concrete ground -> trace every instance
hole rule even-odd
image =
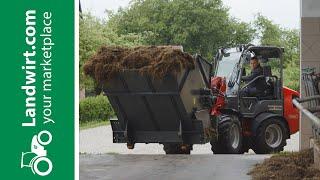
[[[126,179],[135,180],[147,179],[158,180],[173,179],[178,180],[208,179],[231,180],[229,179],[246,180],[251,178],[247,174],[254,165],[261,162],[266,158],[270,157],[270,155],[257,155],[251,150],[247,153],[243,155],[213,155],[210,149],[211,147],[209,143],[204,145],[195,145],[191,155],[164,155],[162,148],[164,146],[157,144],[136,144],[134,150],[128,150],[125,144],[116,144],[112,143],[112,133],[110,125],[80,131],[80,180],[128,180]],[[298,151],[299,139],[298,133],[292,136],[287,142],[289,144],[285,147],[285,151]]]
[[[211,155],[213,154],[189,155],[121,155],[118,154],[114,155],[109,154],[93,155],[85,155],[80,155],[80,180],[141,180],[147,179],[158,180],[183,180],[206,179],[229,180],[233,179],[242,180],[250,179],[247,173],[252,167],[255,164],[270,156],[267,155],[255,155],[251,154],[243,155]]]
[[[107,153],[126,154],[164,154],[163,146],[158,144],[136,144],[135,149],[131,150],[127,150],[126,144],[114,144],[112,141],[112,133],[111,126],[110,125],[106,126],[102,126],[95,128],[83,130],[80,131],[80,153],[101,154]],[[293,135],[292,134],[291,139],[287,140],[287,146],[285,146],[285,151],[299,151],[299,133],[297,133]],[[203,145],[194,145],[193,148],[192,154],[212,154],[211,149],[211,145],[208,143]],[[251,149],[248,154],[255,154]]]

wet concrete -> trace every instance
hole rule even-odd
[[[150,180],[170,180],[207,179],[228,180],[235,179],[239,180],[250,179],[247,173],[255,164],[261,162],[271,155],[257,155],[251,150],[247,153],[243,155],[213,155],[211,151],[211,147],[209,143],[202,145],[194,145],[191,155],[164,155],[163,146],[158,144],[136,144],[134,150],[128,150],[125,144],[116,144],[112,143],[112,131],[110,126],[103,126],[95,128],[80,131],[80,162],[80,180],[87,180]],[[298,142],[299,133],[292,135],[290,140],[287,140],[287,145],[284,151],[298,151],[299,141]]]
[[[80,157],[80,180],[142,180],[146,179],[159,180],[185,180],[206,179],[229,180],[233,179],[242,180],[250,179],[247,173],[252,167],[253,165],[262,161],[270,155],[257,155],[253,154],[239,155],[178,155],[140,155],[132,154],[128,155],[116,154],[82,154]]]

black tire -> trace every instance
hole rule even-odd
[[[212,152],[215,154],[238,154],[242,153],[242,130],[239,119],[235,116],[232,116],[222,115],[219,120],[218,129],[218,140],[210,142],[212,147],[211,148]],[[238,129],[237,138],[232,134],[233,128],[237,128]]]
[[[190,154],[191,150],[191,147],[189,146],[185,146],[185,148],[181,148],[182,145],[180,144],[170,143],[166,144],[168,143],[162,145],[164,146],[163,149],[164,150],[166,154]]]
[[[286,139],[289,138],[289,131],[285,123],[282,119],[278,118],[271,118],[273,119],[268,119],[262,122],[257,129],[255,133],[256,134],[255,138],[254,136],[253,149],[256,154],[265,154],[276,153],[282,151],[283,151],[283,149],[286,144]]]

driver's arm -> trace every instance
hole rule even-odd
[[[260,75],[259,71],[255,70],[253,70],[250,75],[246,76],[243,76],[242,79],[243,81],[248,82],[252,80]]]

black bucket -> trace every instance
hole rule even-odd
[[[193,144],[198,144],[205,143],[210,139],[205,132],[211,128],[210,118],[208,109],[203,109],[199,101],[199,94],[195,92],[201,89],[209,87],[211,64],[206,61],[199,56],[195,57],[195,69],[186,69],[175,75],[168,75],[161,79],[155,79],[147,75],[142,75],[134,70],[125,70],[121,73],[111,79],[104,85],[103,90],[107,96],[115,112],[118,119],[111,121],[115,143],[162,143],[175,142]]]

